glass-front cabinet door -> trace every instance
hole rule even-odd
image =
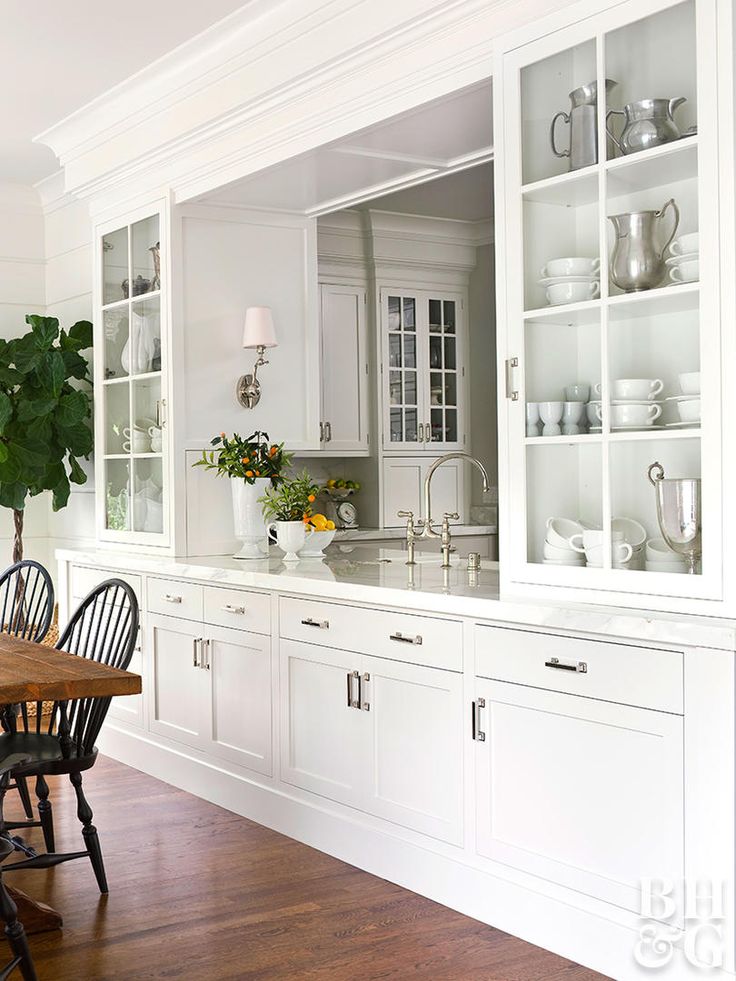
[[[503,113],[504,274],[507,291],[506,388],[509,521],[505,574],[514,581],[673,597],[719,600],[722,590],[720,436],[720,369],[717,92],[714,53],[717,0],[626,3],[509,52],[504,58]]]
[[[384,451],[441,453],[464,446],[462,394],[465,368],[463,361],[463,297],[457,294],[384,288],[381,292],[383,350],[382,364],[384,420]]]
[[[168,533],[168,508],[166,400],[167,364],[164,324],[166,287],[162,271],[166,265],[163,213],[148,211],[99,227],[97,237],[98,278],[95,357],[96,445],[99,537],[104,540],[166,545]]]

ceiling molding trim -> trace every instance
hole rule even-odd
[[[327,61],[300,76],[293,77],[253,96],[199,125],[192,125],[167,138],[158,136],[172,130],[162,108],[148,102],[146,114],[118,112],[118,121],[104,98],[38,137],[58,153],[67,173],[67,187],[83,197],[112,191],[123,182],[146,178],[161,185],[164,170],[181,201],[312,148],[383,119],[489,77],[493,42],[509,18],[501,15],[510,7],[506,0],[456,0],[431,11]],[[145,148],[119,164],[114,164],[116,147],[140,146]],[[198,91],[198,98],[207,102],[207,91]],[[98,115],[110,108],[102,126]],[[122,143],[118,138],[126,133],[132,137]],[[124,91],[112,90],[122,100]]]
[[[0,208],[5,214],[28,215],[37,216],[42,214],[42,204],[38,191],[33,186],[7,182],[0,184]]]

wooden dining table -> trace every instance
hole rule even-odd
[[[27,702],[44,702],[65,701],[80,698],[138,694],[142,691],[141,676],[36,643],[0,633],[0,712],[4,706]],[[63,922],[61,913],[14,888],[6,882],[7,889],[18,906],[18,918],[28,933],[37,933],[60,928]]]

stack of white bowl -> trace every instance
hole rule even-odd
[[[695,282],[699,280],[699,233],[695,232],[681,236],[673,241],[670,248],[671,256],[665,260],[668,270],[668,278],[671,283],[680,284]]]
[[[645,571],[650,572],[677,573],[685,573],[687,568],[684,558],[671,550],[667,545],[663,538],[654,538],[647,541],[645,552]]]
[[[600,294],[600,260],[583,257],[563,257],[548,261],[541,271],[539,283],[543,288],[549,305],[569,304],[598,298]]]
[[[656,378],[619,378],[611,383],[610,423],[612,430],[639,430],[652,427],[662,414],[662,404],[657,398],[664,388],[663,380]],[[588,419],[592,422],[595,418],[598,424],[590,426],[592,431],[600,431],[602,416],[602,402],[593,400],[588,405]],[[599,382],[594,387],[596,394],[601,395],[601,386]]]
[[[624,517],[614,517],[611,522],[612,533],[621,533],[623,541],[631,546],[632,555],[627,568],[640,570],[644,568],[645,554],[645,544],[647,536],[646,530],[640,523],[633,519]]]
[[[669,397],[665,400],[676,405],[679,421],[667,425],[673,427],[700,426],[701,418],[700,371],[679,373],[678,380],[682,395]]]
[[[585,557],[577,552],[570,544],[570,538],[583,533],[583,528],[580,523],[571,519],[555,517],[551,517],[547,520],[545,540],[543,548],[543,563],[548,565],[567,566],[583,566],[585,562]]]

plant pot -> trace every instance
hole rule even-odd
[[[297,521],[274,521],[267,527],[276,529],[277,545],[285,553],[284,562],[296,562],[300,560],[297,553],[304,545],[306,536],[304,523],[301,519]]]
[[[237,478],[231,478],[235,536],[242,542],[242,548],[233,556],[240,559],[262,559],[268,556],[267,532],[261,504],[258,499],[264,495],[270,483],[269,478],[256,478],[252,484]]]

